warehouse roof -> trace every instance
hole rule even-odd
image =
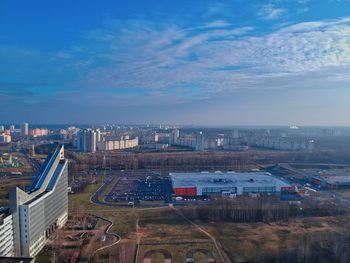
[[[201,172],[197,173],[170,173],[171,180],[174,188],[206,187],[264,187],[275,186],[278,188],[291,186],[287,183],[278,178],[274,177],[269,173],[265,172],[229,172],[225,173],[219,172]]]

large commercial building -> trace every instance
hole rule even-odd
[[[60,228],[66,223],[68,216],[68,162],[64,157],[64,146],[59,146],[53,154],[49,155],[33,180],[29,190],[25,191],[17,187],[10,190],[10,204],[9,211],[13,221],[13,226],[14,256],[27,257],[33,257],[37,255],[44,246],[48,237],[56,228]],[[0,236],[0,244],[4,237]]]
[[[269,173],[263,172],[248,172],[244,173],[228,172],[227,173],[217,172],[212,173],[208,172],[203,172],[199,173],[170,173],[173,189],[175,196],[206,196],[214,194],[234,194],[238,195],[255,194],[275,194],[280,192],[283,187],[290,187],[289,184],[273,176]]]

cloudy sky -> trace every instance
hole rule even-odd
[[[193,0],[87,1],[81,0],[31,1],[1,0],[0,5],[0,122],[7,123],[27,121],[34,123],[101,123],[106,122],[129,123],[161,123],[219,125],[350,125],[350,0],[237,0],[217,1]]]

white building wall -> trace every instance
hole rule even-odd
[[[1,222],[0,225],[0,256],[5,257],[13,257],[14,255],[14,240],[13,223],[13,219],[12,215],[8,215],[7,217],[3,218],[2,224]]]

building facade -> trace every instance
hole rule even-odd
[[[249,172],[241,173],[231,172],[223,173],[218,171],[213,173],[208,172],[194,173],[170,173],[174,194],[176,196],[209,196],[215,194],[227,194],[242,195],[257,194],[268,195],[280,193],[281,189],[284,187],[290,187],[291,185],[273,176],[269,173],[263,172]]]
[[[22,123],[21,126],[21,136],[28,136],[29,134],[29,124],[27,123]]]
[[[91,129],[86,129],[88,130],[83,130],[78,133],[77,143],[77,147],[80,151],[85,152],[96,152],[97,142],[97,136],[96,131],[95,131]]]
[[[102,151],[119,150],[133,148],[138,146],[138,137],[137,137],[133,139],[129,139],[129,137],[125,138],[126,137],[122,137],[120,140],[106,139],[108,140],[98,142],[97,145],[97,149]]]
[[[1,135],[0,136],[0,143],[10,143],[11,141],[11,136],[9,135],[3,134]]]
[[[60,145],[53,154],[48,156],[32,183],[28,193],[17,187],[10,190],[10,212],[13,218],[13,228],[14,250],[15,256],[28,257],[33,257],[37,255],[44,246],[48,237],[52,234],[55,229],[63,227],[68,218],[68,162],[64,157],[64,147]]]
[[[0,212],[0,257],[13,257],[14,255],[14,244],[13,225],[13,219],[12,215],[6,212]]]

